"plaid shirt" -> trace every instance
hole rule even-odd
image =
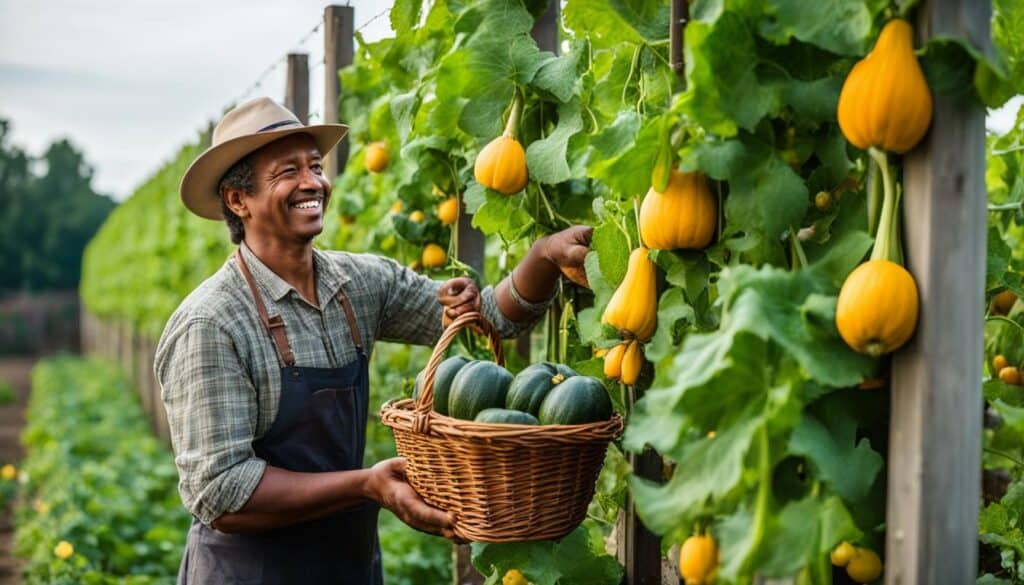
[[[261,479],[267,462],[256,457],[251,443],[269,430],[277,414],[281,390],[280,363],[276,350],[256,311],[251,294],[232,256],[219,271],[202,283],[180,305],[166,325],[157,348],[154,371],[160,383],[180,478],[179,489],[184,504],[200,521],[209,524],[224,513],[237,511],[246,503]],[[377,339],[432,346],[441,334],[442,307],[436,297],[441,283],[416,273],[387,258],[366,254],[313,250],[316,287],[320,308],[306,302],[293,287],[266,267],[243,243],[241,250],[271,315],[281,314],[298,367],[341,367],[358,358],[344,313],[335,296],[342,286],[349,297],[368,353]],[[514,324],[498,311],[492,286],[482,290],[482,311],[504,337],[515,336],[529,324]]]

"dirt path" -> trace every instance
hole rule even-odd
[[[24,414],[29,394],[31,369],[37,358],[32,357],[0,357],[0,380],[10,383],[15,391],[15,402],[0,406],[0,464],[11,462],[17,463],[24,455],[18,438],[25,423]],[[13,530],[10,510],[5,510],[0,518],[0,585],[14,585],[20,582],[13,550]]]

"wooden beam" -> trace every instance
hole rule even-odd
[[[685,24],[689,17],[689,6],[687,0],[672,0],[670,11],[670,60],[673,71],[680,77],[684,75],[683,44],[683,33]]]
[[[980,490],[981,393],[984,290],[986,258],[985,109],[970,97],[957,100],[935,95],[931,133],[905,158],[903,202],[907,263],[919,286],[921,309],[915,338],[893,357],[892,400],[888,481],[886,585],[960,585],[974,582],[977,571],[977,525]],[[990,2],[973,0],[932,0],[919,7],[919,38],[947,35],[967,39],[975,46],[988,50]]]
[[[354,52],[354,8],[350,6],[328,5],[324,13],[324,41],[325,45],[324,68],[325,73],[323,119],[324,123],[339,123],[339,101],[342,89],[338,73],[340,69],[352,64]],[[325,162],[325,175],[330,178],[336,177],[344,168],[349,154],[349,144],[347,136],[339,144]]]
[[[662,569],[661,538],[643,525],[636,513],[635,504],[631,495],[628,491],[625,502],[622,531],[617,534],[618,559],[623,565],[625,570],[623,583],[627,585],[662,585]],[[647,449],[641,454],[628,453],[627,458],[637,476],[662,482],[662,461],[660,456],[651,449]]]
[[[287,73],[285,95],[285,107],[292,111],[303,124],[308,124],[309,104],[309,77],[308,54],[290,53],[287,57]]]

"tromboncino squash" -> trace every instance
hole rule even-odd
[[[648,248],[640,246],[631,253],[625,277],[613,295],[604,312],[601,322],[617,328],[625,339],[635,339],[645,342],[653,336],[657,326],[656,267],[648,256]]]

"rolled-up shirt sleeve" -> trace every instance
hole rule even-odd
[[[158,346],[155,362],[155,372],[161,386],[161,395],[166,410],[180,478],[179,491],[186,508],[203,523],[208,524],[225,513],[237,511],[247,502],[262,478],[267,462],[256,457],[252,445],[256,429],[258,410],[256,393],[230,334],[210,318],[192,317],[170,322]]]
[[[381,292],[384,300],[378,334],[378,339],[424,345],[433,345],[442,333],[443,308],[438,299],[438,292],[444,281],[435,281],[408,268],[391,259],[380,257],[381,283],[385,284]],[[508,319],[497,306],[494,287],[489,285],[481,291],[481,313],[492,323],[503,338],[515,337],[535,324],[539,316],[526,321],[517,323]]]

